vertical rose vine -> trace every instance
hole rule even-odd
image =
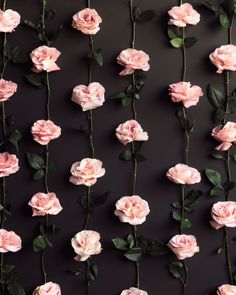
[[[210,224],[215,230],[222,229],[224,233],[223,244],[217,250],[218,254],[225,252],[228,278],[228,283],[221,286],[217,289],[217,294],[227,294],[236,292],[236,287],[235,272],[231,258],[230,246],[233,240],[230,234],[230,228],[236,227],[236,202],[231,199],[231,191],[235,186],[232,175],[232,162],[235,161],[235,156],[232,152],[233,146],[236,142],[236,123],[228,120],[228,116],[234,114],[236,110],[236,98],[235,93],[232,89],[231,80],[232,72],[236,71],[236,64],[235,60],[236,52],[236,47],[233,43],[232,32],[235,15],[235,1],[231,0],[225,1],[219,6],[215,6],[208,2],[204,2],[205,6],[216,14],[219,19],[220,25],[227,31],[228,45],[222,45],[209,55],[210,60],[217,69],[217,74],[222,75],[222,85],[224,82],[224,93],[213,85],[208,85],[208,97],[210,102],[214,109],[214,120],[217,126],[213,128],[211,135],[220,143],[212,154],[213,158],[225,161],[225,169],[224,176],[218,171],[211,169],[206,169],[206,175],[209,181],[213,186],[210,191],[210,195],[214,197],[218,197],[221,199],[213,205],[211,211],[211,218]],[[224,177],[226,180],[224,183]]]
[[[55,164],[50,162],[49,153],[50,152],[49,143],[60,137],[61,133],[61,128],[52,122],[50,111],[51,102],[50,73],[56,71],[60,70],[56,62],[61,53],[55,48],[50,46],[52,42],[58,34],[61,27],[52,35],[47,34],[47,23],[54,18],[55,12],[51,9],[47,8],[48,0],[43,0],[41,3],[41,14],[39,23],[35,24],[34,22],[27,20],[24,21],[25,25],[37,32],[39,39],[43,44],[32,51],[30,57],[33,64],[32,73],[25,76],[26,80],[32,85],[38,88],[42,88],[46,89],[46,118],[38,120],[31,126],[31,132],[34,142],[40,145],[44,148],[43,155],[39,154],[27,153],[27,159],[30,166],[33,170],[33,180],[43,180],[44,190],[33,195],[28,204],[32,208],[32,217],[44,217],[44,222],[40,222],[39,233],[33,240],[33,248],[34,252],[39,252],[41,256],[42,285],[38,286],[33,292],[34,295],[51,292],[58,295],[62,293],[59,285],[48,280],[46,261],[46,249],[53,246],[50,236],[54,234],[57,229],[56,224],[50,224],[50,215],[53,216],[61,212],[62,207],[56,193],[50,191],[48,180],[50,172],[55,168]]]
[[[141,197],[136,193],[138,166],[138,162],[146,159],[141,153],[141,148],[144,142],[148,140],[148,134],[141,126],[137,120],[136,102],[140,99],[140,94],[144,84],[144,77],[140,72],[150,70],[149,59],[149,55],[143,51],[135,49],[136,33],[136,25],[143,22],[151,20],[156,16],[156,12],[152,10],[141,11],[139,7],[135,5],[133,0],[129,0],[129,5],[131,28],[131,47],[122,51],[117,58],[117,63],[124,67],[119,76],[130,76],[131,82],[125,91],[114,94],[110,99],[119,99],[124,107],[131,106],[132,119],[120,124],[116,129],[116,137],[120,143],[130,148],[123,151],[119,156],[121,160],[133,162],[133,174],[130,195],[122,197],[116,202],[116,207],[115,214],[121,222],[130,224],[132,227],[132,232],[125,239],[121,238],[113,238],[113,245],[119,250],[124,251],[124,256],[135,264],[136,274],[136,281],[135,286],[122,291],[121,295],[132,294],[140,294],[144,295],[148,293],[140,289],[140,260],[143,250],[138,234],[138,225],[142,224],[146,221],[146,217],[150,212],[148,202]]]
[[[76,276],[83,274],[85,275],[86,287],[88,295],[91,293],[90,286],[92,281],[96,280],[98,272],[98,266],[92,262],[91,256],[99,254],[102,249],[100,241],[100,234],[97,232],[92,230],[88,230],[89,220],[97,204],[96,200],[99,198],[105,200],[109,193],[105,193],[101,196],[96,196],[92,187],[96,184],[97,180],[105,175],[105,170],[102,161],[95,158],[94,127],[94,110],[97,108],[102,106],[105,100],[105,88],[98,82],[93,82],[93,69],[96,64],[102,67],[103,60],[101,48],[96,48],[94,37],[100,30],[100,24],[102,23],[102,19],[95,9],[91,8],[90,0],[88,0],[86,8],[77,12],[73,17],[72,23],[72,27],[88,37],[89,44],[88,63],[88,84],[84,85],[80,84],[74,87],[72,94],[71,100],[81,107],[82,111],[85,112],[87,119],[87,126],[82,128],[88,138],[90,153],[89,157],[76,162],[71,167],[71,176],[69,180],[73,185],[81,185],[86,187],[86,196],[79,196],[79,202],[85,211],[85,218],[83,230],[77,233],[71,240],[71,244],[76,254],[74,260],[78,262],[86,262],[86,270],[78,269],[72,273]]]
[[[179,5],[172,8],[168,12],[170,18],[169,21],[168,35],[170,40],[170,44],[175,48],[180,48],[182,52],[182,74],[180,82],[174,83],[169,86],[169,94],[173,102],[181,105],[177,112],[177,117],[179,118],[184,135],[184,149],[183,162],[176,165],[168,170],[166,175],[172,182],[181,186],[181,197],[180,201],[175,202],[171,205],[174,207],[172,214],[173,219],[179,223],[179,233],[170,239],[168,246],[179,260],[169,265],[169,271],[174,278],[180,279],[183,286],[183,294],[187,294],[188,270],[186,259],[192,257],[199,249],[195,236],[183,233],[185,230],[191,228],[191,221],[184,215],[191,212],[194,206],[202,195],[202,191],[193,190],[186,192],[187,186],[201,182],[201,176],[198,170],[189,166],[190,136],[194,129],[194,121],[189,119],[188,108],[196,105],[203,94],[202,90],[199,86],[193,85],[189,82],[186,82],[187,70],[187,48],[194,45],[197,41],[196,37],[187,37],[186,27],[189,25],[196,25],[200,20],[200,14],[193,8],[191,4],[180,1]]]

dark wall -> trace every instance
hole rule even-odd
[[[166,36],[167,20],[166,12],[178,1],[136,0],[143,9],[155,9],[160,13],[157,20],[138,26],[136,48],[143,50],[150,54],[151,68],[147,75],[146,84],[142,94],[142,99],[137,103],[138,119],[151,138],[142,150],[149,160],[140,164],[138,176],[137,192],[149,202],[151,211],[146,223],[139,227],[139,232],[147,236],[165,241],[178,232],[177,226],[170,217],[171,208],[170,204],[178,199],[179,191],[177,187],[169,182],[164,175],[168,168],[182,161],[183,147],[183,135],[175,114],[176,105],[171,102],[167,94],[167,88],[170,83],[179,81],[181,76],[181,52],[169,46]],[[87,64],[88,38],[70,27],[72,15],[86,5],[85,1],[50,1],[50,6],[56,10],[56,19],[51,26],[52,30],[61,23],[66,24],[59,38],[53,45],[62,52],[60,60],[61,71],[51,75],[51,85],[53,97],[51,105],[52,120],[62,128],[62,136],[50,145],[51,157],[58,165],[58,169],[50,176],[49,183],[51,190],[56,191],[64,209],[53,221],[63,229],[54,238],[54,248],[48,251],[47,260],[47,267],[49,279],[61,285],[63,294],[85,294],[84,283],[74,278],[66,271],[75,267],[70,240],[73,235],[83,227],[84,213],[77,203],[77,198],[84,192],[84,188],[74,186],[68,181],[70,165],[88,155],[88,139],[78,131],[78,127],[86,121],[85,114],[70,100],[71,92],[74,86],[80,83],[87,83]],[[125,235],[131,230],[128,225],[120,223],[113,213],[115,201],[130,191],[132,172],[131,163],[119,161],[118,156],[123,149],[114,136],[114,129],[120,123],[131,118],[130,108],[121,108],[118,103],[108,101],[94,112],[96,156],[104,162],[107,174],[97,182],[96,192],[110,190],[112,194],[107,203],[96,211],[90,222],[90,228],[99,231],[102,236],[103,252],[94,258],[99,267],[99,278],[92,287],[92,294],[120,294],[121,290],[134,285],[134,266],[122,258],[121,254],[112,248],[111,239],[117,236]],[[25,160],[25,152],[40,152],[40,146],[32,141],[30,134],[30,127],[34,121],[45,117],[45,90],[38,90],[24,83],[23,75],[30,71],[29,65],[16,67],[9,65],[5,78],[18,82],[19,91],[7,105],[7,113],[16,115],[16,126],[24,135],[21,147],[21,171],[7,179],[7,191],[8,199],[12,204],[13,217],[9,218],[6,227],[14,230],[22,236],[24,249],[16,254],[9,254],[7,260],[16,264],[20,278],[29,295],[42,281],[40,266],[40,257],[32,251],[31,243],[39,219],[31,217],[31,210],[26,204],[33,194],[44,189],[42,182],[31,181],[31,172]],[[222,244],[223,234],[210,228],[209,224],[211,204],[217,200],[205,195],[195,211],[191,216],[193,227],[188,232],[196,235],[201,249],[200,253],[188,260],[189,270],[189,295],[199,295],[214,291],[218,285],[228,282],[224,254],[219,255],[215,254],[217,248]],[[107,97],[125,88],[129,78],[118,77],[120,67],[116,65],[116,58],[121,50],[129,47],[131,36],[127,0],[113,1],[103,0],[93,1],[92,5],[104,19],[101,30],[95,37],[96,46],[102,48],[104,57],[104,67],[95,69],[94,78],[105,86]],[[188,27],[188,34],[198,37],[199,42],[188,51],[188,62],[187,79],[203,88],[204,92],[208,83],[222,83],[223,77],[217,74],[207,58],[209,53],[219,46],[227,43],[227,31],[220,28],[213,15],[198,6],[200,1],[188,1],[197,7],[202,16],[201,22],[196,26]],[[196,120],[196,129],[191,138],[190,165],[202,171],[205,167],[220,169],[224,169],[223,162],[213,160],[208,156],[216,143],[209,135],[212,128],[212,108],[204,95],[197,107],[190,108],[190,113]],[[175,259],[173,255],[163,257],[145,257],[141,262],[141,287],[152,295],[163,294],[182,294],[179,282],[170,277],[167,270],[167,264]],[[20,46],[22,50],[28,53],[40,44],[35,33],[22,25],[8,38],[11,44]],[[8,0],[8,7],[18,11],[24,19],[36,19],[39,15],[40,1],[26,0],[22,1]],[[202,183],[197,187],[207,193],[209,187],[204,178]],[[231,76],[236,83],[235,75]]]

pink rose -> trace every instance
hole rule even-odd
[[[105,100],[105,89],[101,84],[97,82],[92,82],[94,83],[91,83],[87,86],[83,85],[79,85],[77,86],[73,89],[72,100],[73,101],[81,106],[83,111],[91,110],[96,108],[102,106]]]
[[[236,227],[236,202],[230,201],[226,201],[222,202],[218,202],[213,205],[211,212],[211,216],[213,220],[210,223],[213,228],[218,229],[225,226],[228,227]]]
[[[193,9],[192,5],[188,3],[186,3],[179,6],[175,6],[170,10],[168,12],[170,19],[168,24],[170,25],[174,25],[178,27],[187,27],[185,26],[189,24],[192,25],[196,25],[200,20],[200,15],[197,11]]]
[[[149,213],[150,211],[148,203],[143,199],[139,196],[135,195],[131,196],[126,196],[121,198],[116,202],[116,206],[115,215],[118,216],[121,222],[128,223],[132,225],[139,225],[145,222],[146,221],[146,217]]]
[[[88,158],[84,158],[79,162],[75,162],[71,167],[70,173],[72,174],[69,180],[72,183],[76,185],[84,185],[89,187],[93,185],[97,182],[97,179],[105,175],[105,170],[106,169],[102,168],[103,163],[100,160]]]
[[[48,194],[42,193],[38,193],[34,195],[33,196],[29,202],[28,205],[32,207],[32,216],[39,216],[52,215],[56,215],[63,209],[58,198],[57,197],[55,193],[46,193]]]
[[[149,294],[145,291],[141,290],[140,289],[131,287],[132,288],[127,289],[122,291],[120,295],[147,295]]]
[[[99,254],[102,250],[101,244],[100,241],[100,235],[98,232],[90,230],[84,230],[82,231],[77,233],[71,240],[71,244],[76,254],[77,254],[74,259],[77,261],[84,261],[88,259],[91,255],[95,255]]]
[[[20,237],[14,232],[13,231],[9,231],[2,229],[0,229],[0,253],[12,252],[16,252],[20,250],[22,246],[22,242]]]
[[[213,52],[209,55],[209,57],[212,63],[218,68],[217,73],[221,75],[224,70],[235,71],[236,69],[236,46],[234,45],[223,45],[218,48]]]
[[[61,295],[61,289],[59,285],[55,283],[51,282],[48,282],[43,285],[39,286],[33,291],[33,295]]]
[[[0,32],[2,32],[6,33],[15,31],[15,29],[20,23],[21,19],[20,14],[15,11],[11,10],[12,9],[8,9],[5,11],[0,10]]]
[[[187,165],[183,164],[177,164],[177,165],[169,169],[166,175],[171,181],[177,184],[187,184],[187,185],[199,183],[201,180],[201,176],[198,170]]]
[[[225,151],[229,149],[232,145],[232,144],[236,144],[236,123],[232,122],[228,122],[222,127],[223,126],[218,126],[213,129],[211,135],[219,141],[222,143],[215,148],[215,149],[221,151]]]
[[[48,72],[57,71],[61,69],[57,66],[56,62],[58,58],[61,54],[62,53],[55,48],[53,47],[44,46],[40,46],[32,51],[30,55],[32,61],[34,65],[35,66],[31,69],[35,72],[38,73],[44,71]]]
[[[140,124],[135,120],[129,120],[124,123],[119,125],[116,129],[116,136],[120,142],[124,145],[126,145],[134,141],[147,141],[149,137],[147,132],[144,132]]]
[[[40,144],[43,145],[47,145],[50,141],[58,138],[61,134],[61,128],[53,123],[52,121],[48,120],[39,120],[35,122],[31,128],[31,132],[34,140]]]
[[[7,81],[3,79],[0,79],[0,102],[3,102],[8,100],[17,90],[17,84],[11,81]]]
[[[139,70],[148,71],[150,68],[149,61],[150,59],[148,54],[141,50],[131,49],[133,48],[129,48],[127,49],[122,51],[118,57],[117,58],[117,63],[125,67],[125,69],[119,73],[122,76],[133,74],[135,70]]]
[[[223,284],[225,285],[222,285],[218,288],[217,293],[217,295],[235,295],[236,293],[236,286],[227,284]]]
[[[73,16],[72,27],[80,31],[85,34],[90,35],[95,35],[100,29],[99,25],[102,23],[102,18],[100,17],[95,9],[86,8],[78,12]]]
[[[199,98],[204,95],[203,94],[202,90],[199,86],[193,85],[192,87],[190,82],[177,82],[179,83],[171,84],[169,87],[169,95],[170,95],[173,102],[178,102],[176,103],[182,102],[185,108],[188,108],[195,105],[199,102]]]
[[[19,170],[19,161],[17,157],[13,154],[9,154],[8,152],[3,152],[5,153],[0,153],[0,177],[5,177],[15,173]]]
[[[199,252],[199,248],[197,244],[197,242],[195,236],[182,234],[183,235],[176,235],[170,239],[170,240],[167,245],[171,250],[177,257],[180,260],[184,260],[184,259],[192,257],[195,253]]]

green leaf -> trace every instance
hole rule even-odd
[[[184,39],[184,43],[187,48],[189,48],[196,44],[196,42],[199,40],[195,37],[187,37]]]
[[[33,174],[33,180],[40,180],[44,177],[45,173],[44,170],[40,169],[38,170],[36,170]]]
[[[207,8],[212,11],[216,14],[218,14],[218,8],[213,5],[213,4],[208,1],[202,1],[201,3]]]
[[[129,106],[132,102],[132,98],[128,97],[121,99],[122,106],[125,107]]]
[[[9,273],[13,271],[15,267],[15,265],[9,265],[5,264],[4,266],[3,264],[2,271],[5,273]]]
[[[138,162],[142,162],[147,160],[146,157],[139,153],[137,153],[136,155],[135,153],[135,158]]]
[[[172,205],[173,208],[177,209],[181,209],[182,207],[180,203],[181,202],[173,202]]]
[[[169,265],[169,271],[174,278],[183,280],[184,276],[184,266],[182,262],[174,262],[170,264]]]
[[[129,234],[126,239],[127,242],[130,250],[132,248],[135,246],[135,241],[133,235]]]
[[[47,245],[45,239],[42,235],[38,235],[33,241],[33,248],[34,252],[39,252],[45,249]]]
[[[32,153],[27,153],[26,156],[27,154],[27,159],[29,164],[33,169],[37,170],[45,168],[45,160],[40,156],[36,154]]]
[[[45,78],[44,74],[37,73],[37,74],[34,73],[32,74],[25,75],[25,77],[26,81],[30,83],[31,85],[35,87],[40,88],[44,87],[46,85],[45,82]]]
[[[209,101],[212,105],[212,106],[216,108],[221,108],[219,107],[223,106],[224,102],[224,97],[221,91],[220,91],[211,85],[209,83],[207,91],[207,96],[209,100]]]
[[[189,208],[190,209],[199,202],[200,199],[203,194],[203,192],[199,190],[191,190],[187,195],[185,198],[185,207]]]
[[[15,47],[12,51],[11,54],[11,58],[12,62],[16,64],[25,63],[27,60],[27,56],[20,51],[19,47]]]
[[[52,21],[55,17],[56,14],[54,10],[50,9],[51,10],[46,11],[45,15],[45,19],[48,23],[48,21]]]
[[[222,187],[221,178],[221,177],[220,173],[215,170],[211,169],[206,169],[205,172],[208,179],[213,185],[217,186]]]
[[[224,195],[224,189],[225,188],[216,186],[214,187],[210,190],[210,196],[216,197],[220,197]]]
[[[123,92],[118,92],[109,97],[109,99],[122,99],[127,98],[126,94]]]
[[[168,31],[168,35],[170,39],[180,38],[181,36],[181,34],[179,28],[172,27],[170,28],[169,26]]]
[[[124,161],[131,161],[133,157],[132,154],[133,153],[129,150],[126,150],[122,152],[119,156],[120,159]]]
[[[228,28],[230,27],[230,20],[228,16],[225,11],[221,8],[220,7],[220,11],[219,20],[222,27],[227,29]]]
[[[128,244],[129,243],[125,242],[127,241],[121,238],[116,238],[112,239],[112,241],[116,249],[124,251],[127,251],[129,249]]]
[[[175,38],[170,41],[171,45],[175,48],[179,48],[182,47],[183,43],[183,39],[181,38]]]
[[[140,259],[142,255],[142,249],[138,247],[135,247],[131,249],[124,254],[125,257],[129,260],[134,262],[138,262]]]
[[[154,19],[157,15],[156,11],[154,10],[144,10],[146,11],[142,11],[138,16],[137,15],[136,22],[141,23],[149,21]]]
[[[235,11],[236,7],[236,1],[234,0],[224,0],[223,5],[222,5],[228,16],[229,15],[231,17],[232,17]]]
[[[211,154],[212,157],[216,159],[221,159],[226,160],[225,153],[223,152],[224,153],[217,152],[215,152]]]
[[[22,138],[22,137],[21,133],[17,130],[14,131],[10,134],[9,141],[13,146],[15,146],[17,152],[19,155],[19,148],[18,143]]]
[[[89,281],[92,282],[90,281],[95,281],[98,275],[98,268],[96,264],[92,264],[94,265],[90,266],[88,277]]]
[[[233,99],[229,99],[228,104],[228,110],[229,114],[232,114],[236,112],[236,99],[235,98]]]
[[[215,112],[214,116],[214,120],[215,122],[220,124],[224,120],[225,114],[226,114],[224,110],[220,108],[218,108]]]
[[[139,243],[142,248],[143,253],[147,254],[151,256],[159,256],[164,255],[170,252],[170,250],[166,245],[165,243],[153,239],[149,239],[144,237],[140,237],[139,239]]]
[[[236,155],[231,155],[232,160],[236,162]]]
[[[189,219],[185,218],[187,219],[182,219],[181,222],[181,228],[183,229],[190,228],[192,225]]]
[[[179,213],[175,211],[173,211],[172,214],[173,219],[180,222],[181,221],[181,217],[180,213]]]
[[[103,57],[101,53],[101,48],[100,48],[98,49],[97,49],[89,53],[88,58],[92,59],[98,64],[101,66],[103,65]]]
[[[217,254],[221,254],[224,248],[223,247],[219,247],[217,250]]]
[[[15,281],[11,281],[7,286],[7,289],[10,295],[24,295],[26,294],[23,288],[19,283]]]
[[[37,25],[32,22],[33,21],[28,20],[24,20],[23,23],[27,26],[35,31],[37,31],[38,33]]]
[[[141,12],[141,9],[139,7],[135,6],[133,8],[132,14],[133,12],[133,16],[134,22],[136,22]]]

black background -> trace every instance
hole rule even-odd
[[[178,120],[175,115],[176,105],[171,102],[167,94],[167,85],[181,80],[181,51],[170,47],[166,35],[167,23],[168,19],[166,13],[177,1],[136,0],[136,4],[145,9],[155,9],[160,14],[156,21],[137,26],[137,37],[136,48],[141,49],[150,54],[151,68],[147,75],[146,84],[142,94],[142,99],[137,103],[138,119],[144,129],[149,132],[150,139],[144,146],[143,152],[149,160],[139,165],[137,193],[149,202],[151,210],[146,223],[139,227],[139,232],[149,237],[167,241],[178,232],[177,224],[170,219],[171,203],[179,198],[179,187],[166,180],[165,173],[168,168],[182,161],[184,139]],[[46,264],[49,280],[61,284],[63,294],[85,294],[84,283],[66,272],[78,265],[73,260],[74,254],[70,244],[71,237],[83,227],[84,213],[77,203],[77,199],[84,191],[83,187],[74,186],[68,181],[70,165],[74,162],[88,156],[88,138],[77,131],[80,125],[86,123],[86,117],[79,107],[70,101],[72,89],[77,84],[86,84],[88,67],[86,57],[88,50],[88,38],[70,27],[72,15],[86,7],[85,1],[50,1],[49,6],[56,10],[56,18],[50,26],[51,31],[64,22],[65,28],[58,39],[53,45],[63,53],[58,62],[62,71],[50,75],[51,79],[52,98],[51,109],[52,120],[62,128],[62,137],[50,144],[51,157],[58,165],[58,169],[50,175],[49,184],[50,190],[56,192],[64,209],[59,215],[53,218],[53,222],[64,229],[54,237],[54,248],[47,252]],[[135,273],[133,264],[125,260],[119,251],[114,250],[110,239],[119,236],[123,236],[130,232],[130,226],[120,223],[113,213],[116,200],[122,196],[129,194],[131,186],[132,167],[130,162],[122,162],[117,158],[123,147],[114,137],[114,130],[117,125],[131,118],[131,108],[122,108],[119,103],[108,101],[94,112],[96,157],[102,160],[106,169],[106,175],[98,181],[95,187],[97,192],[112,191],[112,195],[104,206],[96,210],[95,215],[91,218],[89,228],[99,231],[102,237],[103,252],[94,258],[99,267],[99,276],[92,288],[92,294],[120,294],[121,290],[132,286],[135,281]],[[22,66],[9,65],[5,78],[17,82],[19,86],[17,94],[6,105],[7,113],[16,115],[16,126],[24,135],[21,147],[21,171],[7,179],[7,200],[12,203],[12,217],[7,220],[6,228],[16,231],[23,238],[23,250],[15,254],[7,254],[6,262],[16,264],[20,279],[30,295],[34,288],[42,283],[39,254],[33,253],[31,244],[40,218],[31,218],[31,209],[26,205],[33,194],[43,190],[43,183],[31,181],[31,172],[25,160],[25,152],[40,152],[42,148],[31,140],[30,128],[34,121],[45,118],[45,89],[39,90],[25,84],[23,76],[30,72],[30,64]],[[216,249],[223,244],[223,231],[214,231],[209,225],[211,204],[219,199],[210,197],[206,194],[190,218],[193,224],[192,229],[185,231],[196,235],[201,251],[188,261],[190,275],[188,289],[188,294],[197,295],[213,292],[221,284],[228,283],[224,253],[220,255],[216,255]],[[129,19],[128,0],[110,1],[106,0],[92,1],[92,5],[103,18],[101,30],[95,37],[96,47],[102,47],[104,62],[103,68],[96,67],[93,80],[102,83],[106,89],[106,97],[123,90],[129,82],[129,77],[118,77],[121,68],[116,64],[116,58],[120,51],[129,47],[131,35]],[[213,15],[199,7],[200,1],[188,1],[196,6],[203,17],[197,26],[189,26],[186,34],[198,37],[199,42],[187,52],[188,56],[187,80],[202,87],[205,93],[208,83],[222,83],[224,77],[215,73],[216,69],[209,63],[208,54],[220,45],[227,44],[227,30],[221,29]],[[217,142],[209,137],[212,126],[212,108],[204,95],[197,107],[188,110],[196,120],[196,127],[191,139],[190,165],[202,171],[206,167],[225,171],[223,162],[210,159],[209,154]],[[180,282],[168,276],[167,264],[174,260],[174,255],[163,257],[144,257],[141,262],[141,288],[148,291],[149,295],[166,294],[181,294]],[[10,45],[18,45],[24,52],[28,53],[41,44],[33,31],[22,25],[8,38]],[[40,1],[26,0],[22,1],[8,0],[8,7],[18,11],[24,19],[36,20],[40,13]],[[208,193],[209,187],[204,177],[202,183],[194,187]],[[233,254],[231,259],[235,265],[235,258]],[[232,79],[235,83],[235,75],[231,74]],[[235,250],[232,245],[232,254]]]

